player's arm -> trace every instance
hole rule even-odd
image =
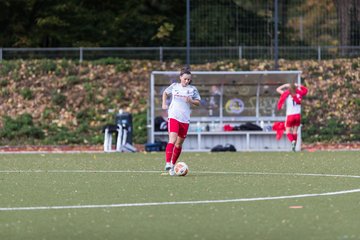
[[[194,91],[193,96],[191,96],[187,97],[187,101],[190,105],[199,106],[200,106],[200,102],[201,98],[199,93],[196,87],[194,87]]]
[[[193,98],[189,96],[188,98],[187,96],[187,102],[191,104],[191,105],[198,106],[200,105],[200,100],[196,99],[191,99]]]
[[[299,85],[301,93],[301,96],[305,96],[307,94],[308,90],[305,86]]]
[[[168,109],[168,105],[166,103],[168,97],[168,93],[167,95],[166,91],[164,91],[162,97],[162,108],[163,110],[167,110]]]
[[[172,84],[163,91],[162,98],[162,108],[163,110],[167,110],[169,106],[167,104],[167,99],[172,93],[173,88],[175,85],[175,83]]]
[[[278,87],[276,90],[279,94],[282,94],[283,93],[285,88],[289,88],[291,86],[289,85],[291,84],[288,83],[284,84]]]

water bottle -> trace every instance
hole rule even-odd
[[[201,126],[200,122],[197,122],[196,126],[196,130],[197,132],[201,132]]]

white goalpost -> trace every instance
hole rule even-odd
[[[202,98],[200,106],[193,109],[188,134],[183,146],[183,151],[208,151],[216,145],[233,144],[238,151],[291,151],[291,145],[284,135],[278,142],[275,137],[277,133],[272,130],[273,123],[285,121],[285,109],[278,111],[276,107],[279,97],[276,88],[285,83],[301,83],[301,71],[240,71],[236,72],[220,71],[192,71],[192,84],[197,87]],[[148,114],[148,142],[153,143],[157,141],[168,141],[168,131],[155,130],[155,117],[167,115],[161,107],[162,93],[171,83],[179,81],[179,72],[171,71],[153,71],[151,75],[150,94]],[[298,133],[299,137],[296,149],[301,150],[301,126]],[[254,130],[246,129],[246,125],[258,125],[261,129]]]

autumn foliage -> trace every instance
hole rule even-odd
[[[177,63],[160,63],[156,61],[131,61],[120,59],[108,59],[80,63],[69,60],[18,60],[2,62],[0,69],[0,114],[2,118],[0,135],[2,144],[19,144],[20,139],[23,143],[60,144],[89,144],[100,143],[102,139],[101,129],[104,124],[113,121],[114,110],[122,109],[136,116],[146,117],[147,102],[149,95],[149,79],[151,71],[160,70],[178,70],[182,66]],[[291,61],[279,60],[280,70],[301,70],[303,84],[309,88],[309,92],[303,103],[303,138],[305,142],[315,142],[319,141],[334,142],[360,141],[360,75],[360,58],[353,59],[341,59],[321,61]],[[230,71],[253,70],[268,70],[273,69],[273,62],[261,60],[228,61],[191,66],[193,70],[211,71],[215,70]],[[134,131],[134,135],[141,134],[146,135],[146,124],[140,124]],[[12,131],[20,130],[29,134],[14,134],[6,131],[12,127]],[[36,128],[36,136],[31,135],[31,128]],[[20,117],[24,118],[27,122],[20,122]],[[21,129],[25,124],[28,129]],[[40,128],[44,133],[38,133]]]

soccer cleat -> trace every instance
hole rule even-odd
[[[175,175],[174,166],[175,165],[171,165],[169,172],[170,177],[171,176],[174,176]]]
[[[171,164],[167,162],[165,166],[165,171],[169,171],[171,168]]]
[[[295,152],[296,150],[295,149],[296,145],[296,141],[292,141],[291,146],[292,144],[292,151]]]

